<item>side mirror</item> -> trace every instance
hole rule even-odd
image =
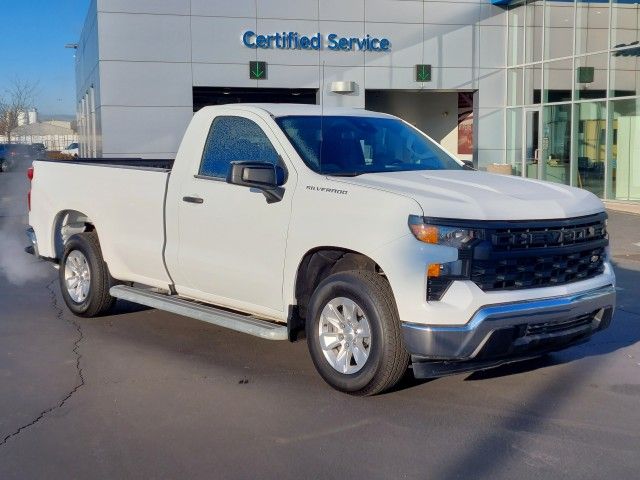
[[[476,170],[473,165],[473,162],[469,160],[462,160],[463,164],[463,169],[468,170]]]
[[[282,200],[284,193],[282,186],[285,180],[285,172],[283,168],[277,165],[273,165],[268,163],[245,161],[231,162],[226,179],[227,183],[261,190],[265,196],[268,203],[273,203]]]

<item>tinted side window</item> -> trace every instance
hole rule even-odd
[[[204,150],[199,172],[200,175],[221,178],[225,178],[231,161],[252,161],[277,164],[279,159],[278,155],[270,141],[260,127],[254,122],[246,118],[229,116],[224,116],[215,118],[208,135]]]

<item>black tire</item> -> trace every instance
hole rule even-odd
[[[336,389],[353,395],[366,396],[378,394],[391,388],[405,375],[409,361],[409,355],[403,343],[399,317],[392,291],[386,279],[378,274],[368,271],[355,270],[333,274],[320,283],[311,297],[306,322],[306,332],[308,347],[315,366],[318,372],[327,383]],[[335,369],[324,356],[320,342],[319,327],[321,313],[327,303],[338,297],[346,297],[358,305],[369,321],[371,333],[370,352],[364,366],[358,371],[352,374],[341,373]]]
[[[117,283],[110,275],[106,264],[103,259],[97,234],[93,232],[86,233],[76,234],[69,238],[65,246],[59,269],[59,281],[63,298],[67,306],[75,315],[83,317],[95,317],[107,313],[115,304],[116,298],[109,296],[109,288]],[[65,267],[69,254],[76,250],[83,254],[87,260],[90,274],[89,291],[85,300],[81,302],[74,301],[67,289],[65,279]]]

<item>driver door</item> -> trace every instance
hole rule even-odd
[[[220,115],[214,118],[208,134],[200,162],[194,162],[193,171],[182,184],[178,197],[180,203],[178,226],[179,233],[178,272],[174,277],[177,293],[228,307],[281,319],[284,310],[282,290],[284,261],[294,182],[293,171],[282,160],[285,156],[283,149],[268,125],[257,115],[250,113],[241,114],[236,111],[231,115]],[[269,204],[260,190],[226,183],[227,172],[232,161],[252,161],[283,165],[289,175],[283,199]]]

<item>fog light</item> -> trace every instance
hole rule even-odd
[[[426,271],[427,279],[427,301],[439,301],[453,281],[467,279],[465,268],[465,262],[461,260],[439,264],[429,264]]]
[[[441,268],[441,264],[429,264],[428,268],[427,269],[427,277],[430,278],[439,277],[440,275]]]

